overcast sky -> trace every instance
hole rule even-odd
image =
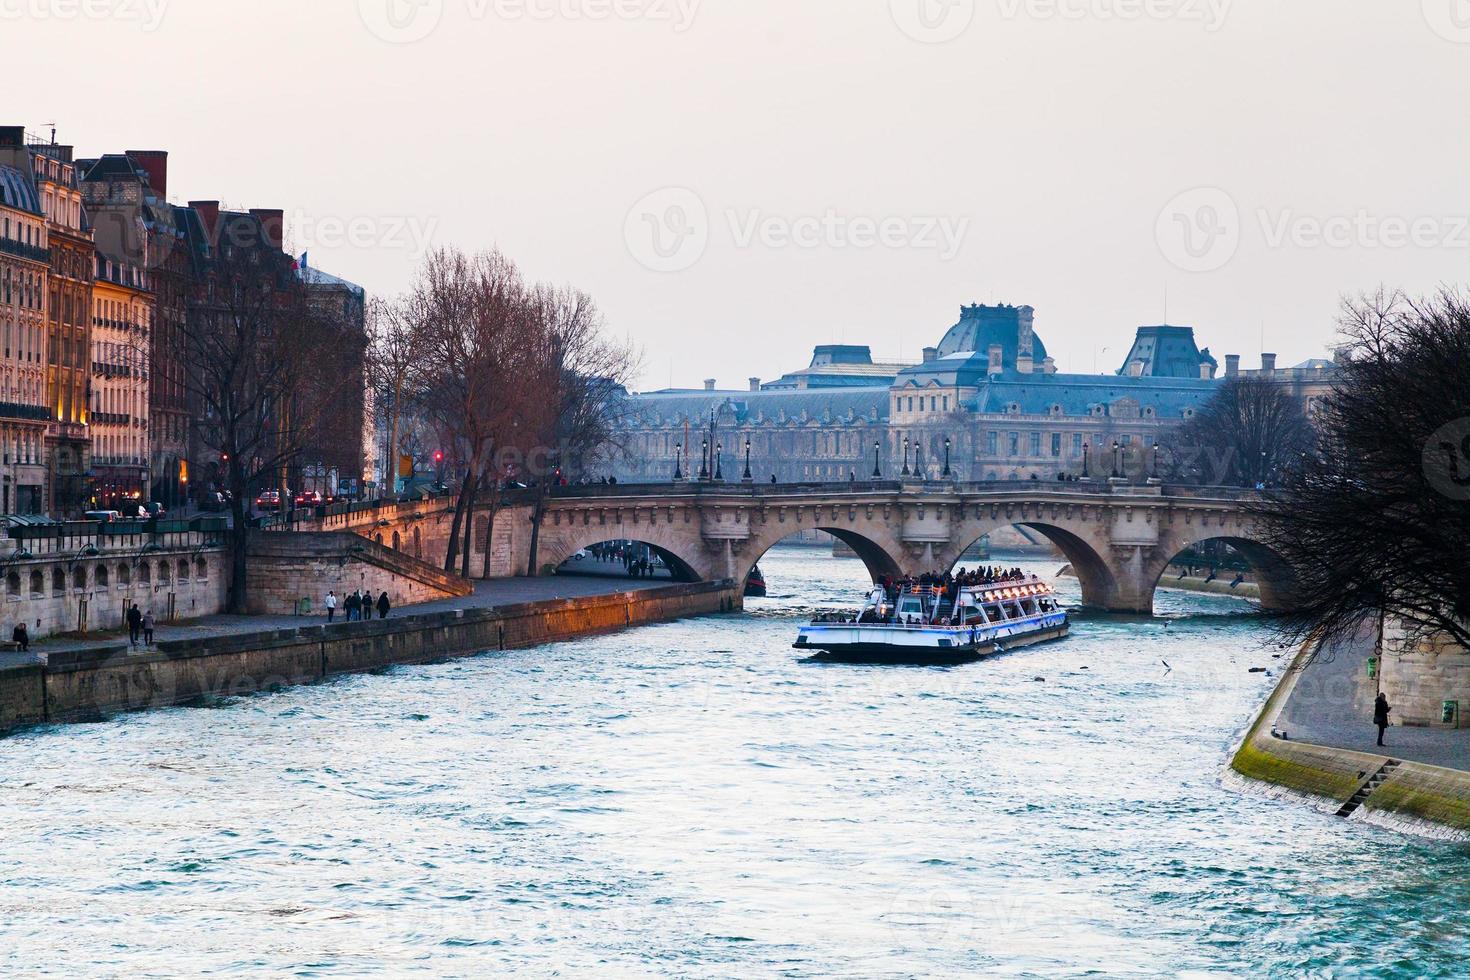
[[[0,0],[8,70],[2,122],[57,130],[83,154],[154,148],[171,151],[170,198],[285,209],[295,250],[310,249],[311,263],[385,294],[404,288],[426,246],[501,247],[533,277],[574,283],[596,296],[613,327],[646,350],[643,387],[696,386],[707,376],[733,388],[804,365],[818,342],[870,343],[879,357],[918,357],[972,301],[1034,305],[1038,331],[1066,371],[1114,370],[1140,323],[1170,322],[1195,326],[1200,344],[1254,363],[1262,343],[1289,365],[1329,348],[1338,297],[1387,284],[1419,292],[1470,279],[1470,126],[1470,0],[345,0]]]

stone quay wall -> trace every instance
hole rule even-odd
[[[46,536],[15,538],[7,543],[10,556],[0,560],[0,588],[5,596],[0,618],[0,640],[8,640],[17,622],[25,622],[33,641],[53,634],[122,628],[127,608],[135,601],[143,612],[151,611],[159,623],[217,614],[224,609],[228,586],[227,562],[216,533],[179,527],[148,530],[141,523],[136,527],[83,524],[45,527]]]
[[[51,656],[47,664],[0,669],[0,732],[38,724],[94,720],[130,711],[198,703],[320,681],[336,675],[372,671],[394,665],[432,662],[490,651],[524,648],[683,617],[730,612],[743,608],[740,590],[735,582],[722,581],[483,609],[468,609],[395,618],[159,643],[153,651],[131,651],[125,644]]]
[[[1470,652],[1441,635],[1412,641],[1401,624],[1391,621],[1384,623],[1382,652],[1379,673],[1379,688],[1392,704],[1394,723],[1418,727],[1455,728],[1470,727]]]

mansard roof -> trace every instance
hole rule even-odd
[[[1221,384],[1218,380],[1198,379],[1061,374],[1020,374],[1014,371],[1006,371],[982,383],[970,410],[982,414],[1005,414],[1010,406],[1017,404],[1022,415],[1048,415],[1054,406],[1060,406],[1063,416],[1091,415],[1095,406],[1112,406],[1126,399],[1136,402],[1142,411],[1151,407],[1159,418],[1182,418],[1186,409],[1201,407]]]
[[[35,186],[29,175],[14,167],[0,164],[0,204],[11,209],[23,211],[39,216],[44,215]]]
[[[817,421],[867,423],[886,422],[889,414],[889,386],[860,388],[774,389],[755,391],[663,391],[632,396],[632,411],[628,420],[630,425],[681,425],[688,420],[694,432],[714,411],[727,418],[732,413],[739,424]]]

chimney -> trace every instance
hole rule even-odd
[[[1214,376],[1215,366],[1206,361],[1202,361],[1200,365],[1200,372],[1199,377],[1204,380],[1212,379]]]
[[[1028,351],[1018,354],[1016,366],[1018,373],[1025,374],[1029,374],[1033,373],[1034,365],[1034,361],[1032,353]]]
[[[749,390],[753,392],[757,392],[761,390],[761,379],[758,377],[751,377],[749,380]]]
[[[922,359],[924,363],[929,363],[938,359],[938,350],[934,347],[924,347],[922,354]]]
[[[269,246],[280,251],[283,247],[284,211],[275,209],[251,209],[249,213],[260,221],[266,242]]]
[[[150,187],[160,201],[167,199],[167,167],[168,155],[167,151],[149,150],[127,150],[126,154],[141,169],[147,174]]]
[[[1277,355],[1274,353],[1263,353],[1261,356],[1261,367],[1263,373],[1275,372]]]
[[[705,379],[704,384],[704,390],[712,392],[716,387],[716,379]]]
[[[220,210],[220,204],[219,201],[188,201],[188,207],[199,214],[208,241],[213,244],[218,244],[218,234]]]
[[[1058,373],[1058,369],[1054,357],[1048,356],[1042,361],[1042,369],[1043,373],[1049,375]]]
[[[1135,358],[1128,363],[1127,370],[1128,377],[1142,377],[1144,372],[1145,363],[1143,359]]]
[[[1239,375],[1240,362],[1241,358],[1239,354],[1227,354],[1225,359],[1226,363],[1226,369],[1225,374],[1226,378],[1233,378]]]
[[[12,148],[24,146],[24,126],[0,126],[0,147]]]
[[[989,355],[988,375],[997,375],[1003,373],[1003,347],[999,344],[992,344],[989,347],[988,357]]]

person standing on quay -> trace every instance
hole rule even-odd
[[[140,632],[143,616],[135,602],[128,610],[126,614],[126,621],[129,627],[130,643],[134,647],[138,644],[140,636]]]
[[[18,645],[19,651],[23,653],[28,652],[29,648],[29,643],[28,630],[24,622],[18,622],[13,632],[12,640]]]
[[[145,646],[151,648],[154,640],[155,621],[152,613],[150,609],[143,617],[141,624]]]
[[[380,619],[387,619],[391,607],[391,603],[387,592],[383,591],[377,602],[377,607]]]
[[[1384,738],[1385,731],[1389,724],[1389,715],[1392,709],[1384,694],[1380,692],[1377,697],[1374,708],[1374,723],[1378,730],[1377,746],[1385,746]]]
[[[362,609],[362,595],[360,590],[356,590],[346,598],[344,605],[347,621],[352,621],[357,620],[360,616]]]
[[[324,606],[326,610],[329,624],[334,621],[335,611],[337,607],[338,601],[334,591],[329,591],[324,600]]]

